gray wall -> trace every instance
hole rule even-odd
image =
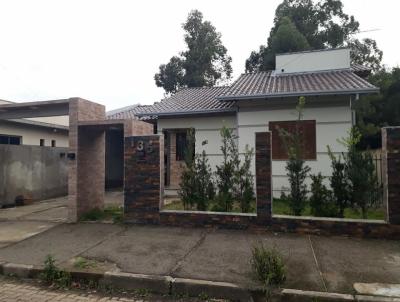
[[[35,200],[40,200],[60,196],[67,195],[68,174],[67,157],[68,148],[31,146],[27,146],[21,145],[17,146],[9,145],[0,145],[0,205],[10,204],[14,203],[16,195],[25,195]],[[63,158],[59,155],[64,153]]]

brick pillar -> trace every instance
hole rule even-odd
[[[388,127],[382,129],[382,152],[383,150],[382,166],[384,182],[384,199],[387,203],[387,221],[392,224],[400,224],[400,127]]]
[[[261,224],[268,224],[271,222],[272,214],[272,192],[271,153],[271,136],[270,132],[256,132],[255,135],[255,144],[256,148],[255,153],[256,182],[256,189],[257,211],[257,222]]]
[[[76,157],[69,159],[68,196],[69,206],[68,215],[69,221],[74,222],[78,220],[84,213],[96,207],[102,208],[104,201],[105,163],[105,155],[104,131],[98,132],[95,131],[91,133],[85,132],[79,133],[78,121],[105,120],[105,106],[78,98],[71,98],[69,104],[69,153]]]
[[[178,134],[174,131],[170,131],[170,133],[169,140],[170,138],[169,146],[170,150],[169,151],[169,183],[169,187],[173,189],[179,189],[181,180],[181,176],[183,172],[184,168],[184,162],[183,160],[179,161],[176,160],[176,134]]]
[[[159,213],[161,203],[163,196],[164,174],[163,170],[164,158],[163,152],[164,146],[163,137],[158,135],[150,135],[146,136],[125,137],[124,165],[125,167],[124,188],[124,218],[126,222],[141,223],[149,223],[158,224],[160,217]]]

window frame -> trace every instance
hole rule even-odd
[[[0,134],[1,137],[5,137],[7,139],[7,143],[0,143],[0,145],[22,145],[22,136],[14,135],[4,134]],[[18,139],[19,143],[17,144],[11,143],[10,140],[12,139]]]
[[[287,126],[281,128],[294,127],[296,123],[301,123],[304,130],[305,128],[307,132],[302,135],[312,135],[312,138],[306,139],[305,143],[303,150],[304,157],[303,160],[309,161],[313,161],[317,160],[317,133],[316,120],[286,120],[284,121],[269,121],[268,127],[271,134],[271,154],[272,160],[277,161],[286,161],[289,159],[287,151],[283,151],[283,142],[281,138],[275,137],[280,134],[278,134],[275,125],[280,124],[287,124]],[[276,149],[277,141],[279,141],[280,146]],[[305,127],[307,127],[312,126],[311,131]],[[304,148],[313,148],[308,150]]]

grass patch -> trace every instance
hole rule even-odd
[[[274,248],[268,248],[261,244],[257,245],[258,246],[253,246],[252,251],[251,265],[254,274],[258,281],[262,282],[265,287],[276,286],[280,286],[285,282],[286,278],[286,271],[283,259],[280,253]]]
[[[108,206],[103,209],[103,210],[96,208],[86,213],[82,216],[80,220],[83,221],[96,221],[111,220],[115,223],[117,223],[122,222],[123,218],[123,208],[119,206]]]
[[[178,210],[182,211],[184,210],[195,211],[197,210],[195,206],[188,209],[185,209],[183,203],[180,199],[177,199],[172,201],[172,202],[168,204],[163,206],[164,211],[165,210]],[[243,212],[241,210],[240,203],[238,202],[234,202],[233,207],[231,212],[239,213]],[[250,211],[247,213],[256,213],[256,202],[257,201],[253,200],[250,205]],[[207,212],[208,211],[213,211],[213,209],[216,203],[215,201],[211,201],[208,206]]]
[[[288,215],[293,215],[286,201],[278,198],[274,198],[272,206],[273,214]],[[369,209],[367,215],[368,219],[379,220],[385,220],[385,210],[381,208],[376,209]],[[346,208],[344,212],[344,218],[355,219],[362,219],[361,212],[356,209]],[[313,216],[311,213],[311,209],[308,203],[307,204],[303,211],[301,216]]]
[[[49,284],[54,285],[57,287],[62,288],[68,288],[71,286],[72,280],[70,273],[69,273],[64,270],[58,268],[55,263],[55,259],[50,255],[48,255],[45,260],[44,263],[44,269],[40,276],[40,278]]]
[[[96,261],[84,258],[85,257],[77,257],[74,262],[73,266],[76,268],[81,269],[87,269],[96,267]]]

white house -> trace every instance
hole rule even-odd
[[[53,117],[29,118],[24,119],[0,120],[0,144],[27,145],[62,147],[68,147],[68,128],[69,120],[68,116],[55,116]],[[0,112],[1,110],[1,105],[14,104],[11,102],[0,99]]]
[[[337,49],[281,54],[276,56],[276,69],[271,71],[242,74],[232,85],[224,87],[198,88],[186,88],[151,106],[136,106],[132,114],[141,118],[156,120],[157,133],[165,135],[165,150],[166,184],[168,188],[178,188],[182,168],[187,128],[195,128],[196,152],[206,151],[212,167],[219,163],[222,157],[220,149],[220,130],[224,125],[233,129],[237,133],[239,149],[243,154],[246,145],[254,148],[256,132],[272,131],[273,186],[274,196],[279,196],[281,191],[288,187],[285,165],[287,155],[275,126],[291,129],[296,119],[295,108],[300,96],[306,96],[306,102],[303,119],[301,124],[304,140],[304,154],[313,174],[320,172],[325,176],[331,175],[330,161],[327,151],[328,144],[335,153],[346,151],[343,145],[337,142],[338,138],[346,137],[355,119],[352,105],[362,94],[377,93],[378,89],[363,78],[368,71],[365,67],[350,65],[350,49]],[[125,114],[129,116],[129,108]]]

